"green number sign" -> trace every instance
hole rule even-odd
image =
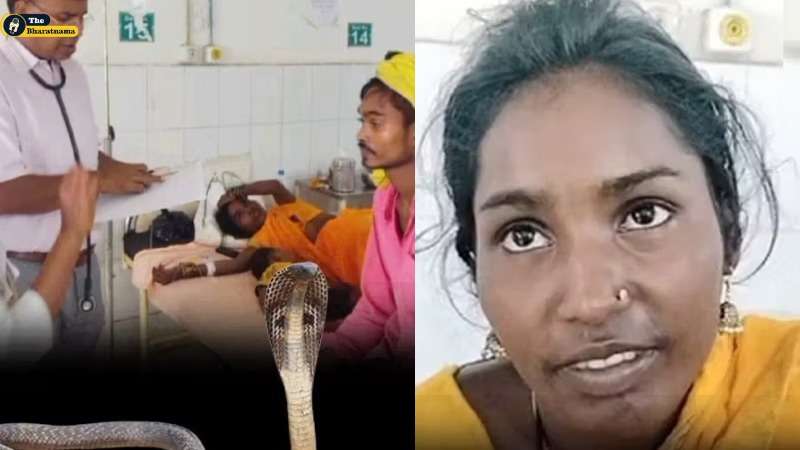
[[[144,15],[143,24],[137,24],[132,14],[121,11],[119,14],[120,38],[120,42],[154,42],[154,21],[155,23],[154,13],[148,13]]]
[[[348,23],[348,47],[370,47],[372,43],[372,23]]]

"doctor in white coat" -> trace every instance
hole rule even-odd
[[[6,251],[0,246],[0,369],[24,368],[38,361],[53,346],[54,320],[60,313],[66,293],[72,282],[72,270],[78,258],[86,236],[91,232],[94,221],[95,207],[98,194],[98,176],[76,166],[63,178],[59,188],[59,199],[61,219],[61,228],[52,250],[48,255],[38,276],[30,289],[25,292],[17,292],[15,285],[16,269],[6,260]]]

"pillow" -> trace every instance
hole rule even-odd
[[[219,199],[225,192],[224,186],[220,183],[214,183],[212,182],[208,188],[205,200],[200,200],[194,220],[195,230],[195,242],[214,247],[219,247],[223,241],[223,236],[221,231],[218,226],[214,217]]]

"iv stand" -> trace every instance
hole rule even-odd
[[[107,227],[107,234],[105,254],[105,261],[107,269],[106,284],[106,289],[108,301],[109,332],[110,336],[109,359],[113,360],[115,346],[114,319],[114,306],[115,302],[114,287],[115,270],[114,263],[113,245],[114,233],[114,221],[109,221]],[[107,131],[107,135],[104,141],[104,149],[109,157],[113,157],[113,143],[115,139],[115,133],[111,121],[110,79],[109,50],[109,0],[104,0],[104,68],[105,90],[105,102]]]

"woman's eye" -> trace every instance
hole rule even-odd
[[[505,233],[501,244],[505,250],[511,253],[519,253],[539,249],[550,245],[550,240],[533,226],[529,224],[519,224],[511,227]]]
[[[653,203],[649,203],[637,207],[628,213],[620,227],[625,231],[639,230],[657,227],[669,221],[672,217],[673,212],[662,206]]]

